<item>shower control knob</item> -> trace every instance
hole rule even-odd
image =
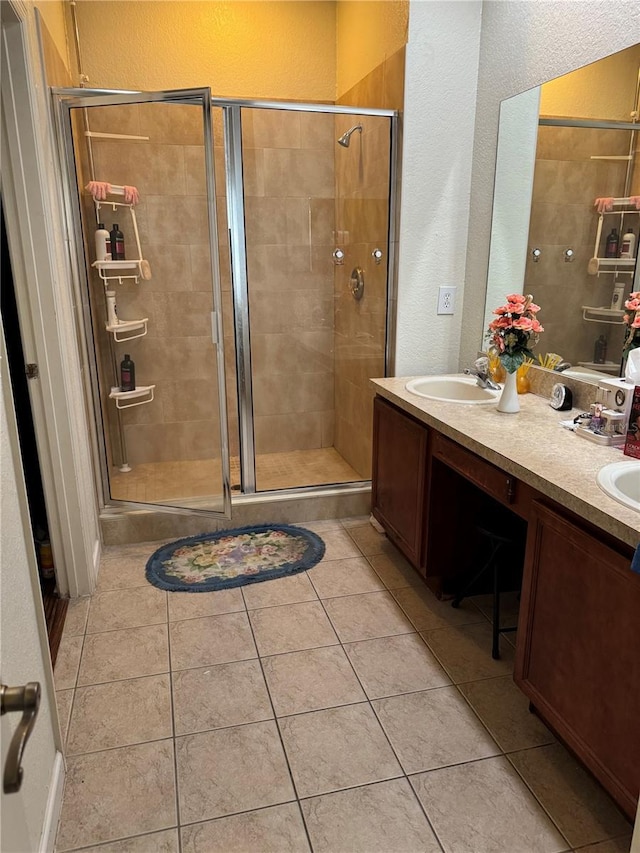
[[[344,251],[337,247],[332,254],[334,261],[335,265],[342,265],[344,262],[344,258],[345,256]]]
[[[381,250],[377,248],[371,253],[371,255],[373,259],[376,264],[380,264],[383,254]]]
[[[540,258],[541,254],[541,250],[539,248],[535,248],[531,251],[532,259],[533,257],[533,262],[538,262]]]
[[[575,254],[573,250],[569,248],[569,249],[565,250],[564,255],[565,262],[571,262],[574,260]]]

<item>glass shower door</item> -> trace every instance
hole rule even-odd
[[[102,429],[101,461],[108,500],[174,508],[200,509],[226,516],[230,514],[229,461],[225,391],[218,241],[227,242],[226,226],[218,233],[213,163],[214,153],[209,89],[157,93],[119,94],[59,89],[60,124],[72,187],[70,202],[75,218],[79,263],[86,271],[86,288],[79,287],[89,348],[94,351],[92,382],[97,420]],[[114,234],[116,226],[124,237],[124,260],[117,253],[114,238],[107,242],[108,256],[95,236],[98,224]],[[135,365],[135,388],[129,391],[121,365],[128,355]]]
[[[390,207],[391,117],[305,109],[282,105],[278,108],[242,106],[236,127],[241,149],[243,214],[246,260],[246,292],[236,304],[236,316],[246,315],[245,337],[250,338],[250,362],[243,363],[253,418],[253,433],[245,439],[253,442],[255,453],[255,491],[362,482],[371,477],[372,396],[368,379],[385,374]],[[359,277],[364,286],[354,293],[353,276]]]

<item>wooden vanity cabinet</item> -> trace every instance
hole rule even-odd
[[[422,559],[423,533],[426,505],[426,475],[428,444],[428,428],[379,397],[374,399],[372,497],[372,511],[374,516],[384,528],[389,537],[414,567],[419,568]]]
[[[631,549],[619,543],[605,541],[606,537],[573,522],[539,500],[531,507],[520,614],[514,679],[547,723],[582,760],[630,817],[634,817],[640,788],[640,576],[630,571]]]

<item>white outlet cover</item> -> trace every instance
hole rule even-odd
[[[437,315],[450,315],[455,313],[455,306],[456,286],[439,286],[438,299]]]

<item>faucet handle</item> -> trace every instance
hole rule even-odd
[[[488,357],[482,356],[475,360],[474,365],[475,369],[480,372],[487,374],[489,367]]]

